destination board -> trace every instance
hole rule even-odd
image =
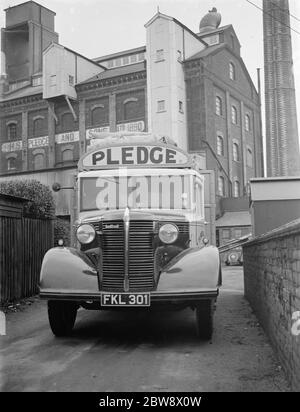
[[[160,167],[164,166],[169,167],[183,166],[189,163],[189,156],[179,149],[175,147],[166,147],[162,145],[157,145],[127,145],[117,146],[95,149],[84,156],[79,164],[84,169],[113,168],[124,167],[141,167],[145,166]]]

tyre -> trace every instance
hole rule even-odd
[[[213,330],[213,316],[214,308],[213,303],[212,301],[208,301],[200,304],[196,307],[196,323],[197,331],[199,338],[205,340],[209,340],[212,338]]]
[[[77,312],[78,306],[75,302],[61,301],[48,301],[48,316],[51,329],[54,335],[58,337],[65,336],[69,335],[71,332],[75,323]]]

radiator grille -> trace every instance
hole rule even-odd
[[[154,286],[153,269],[154,259],[152,241],[153,225],[153,221],[130,221],[129,234],[129,254],[128,258],[129,288],[130,291],[141,291],[152,290]],[[102,245],[103,249],[102,260],[102,290],[119,291],[124,291],[125,259],[125,238],[124,225],[123,221],[109,221],[103,223],[103,241]]]
[[[153,221],[144,220],[134,221],[129,222],[129,248],[128,263],[129,285],[129,291],[135,292],[142,291],[151,291],[155,287],[154,274],[153,226]],[[120,220],[104,221],[102,225],[102,270],[100,269],[100,273],[102,272],[102,279],[101,286],[103,291],[109,291],[124,292],[125,262],[125,237],[124,222]],[[180,222],[176,224],[180,233],[189,233],[189,226],[188,222]]]
[[[124,291],[124,277],[125,269],[124,264],[125,260],[124,251],[125,242],[124,235],[124,225],[123,221],[112,221],[103,223],[103,237],[102,246],[103,250],[102,257],[102,290]]]

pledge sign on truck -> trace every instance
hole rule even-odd
[[[156,145],[151,146],[145,145],[127,145],[125,146],[114,146],[109,148],[97,149],[87,154],[82,161],[82,167],[85,168],[113,167],[128,166],[176,166],[186,164],[188,161],[188,157],[179,150],[167,147]]]

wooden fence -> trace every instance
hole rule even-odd
[[[0,304],[31,296],[38,292],[38,287],[41,265],[45,252],[53,246],[53,221],[12,216],[0,216]]]

